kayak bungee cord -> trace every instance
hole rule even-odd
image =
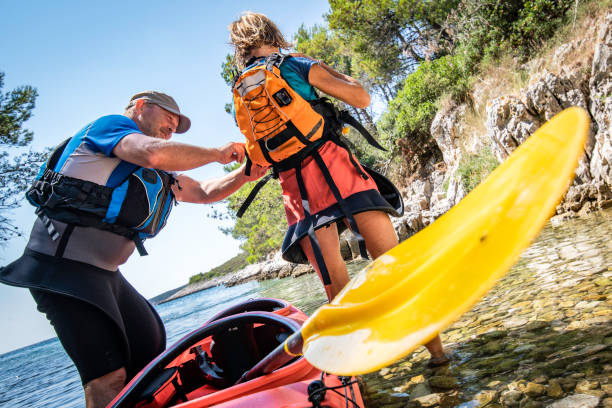
[[[324,377],[329,374],[322,372],[320,380],[314,381],[308,385],[308,400],[313,403],[313,408],[321,408],[321,402],[324,400],[326,391],[331,391],[339,395],[345,399],[346,404],[346,408],[349,408],[349,402],[351,402],[353,407],[361,408],[355,401],[355,394],[352,385],[357,383],[357,380],[350,380],[350,377],[342,376],[337,377],[342,383],[342,385],[328,387],[330,386],[325,386]],[[336,390],[343,387],[344,391],[344,395]],[[350,389],[352,398],[347,395],[347,388]]]

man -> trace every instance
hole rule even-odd
[[[123,277],[118,269],[138,247],[140,253],[144,250],[141,237],[154,236],[164,224],[174,200],[198,203],[210,203],[223,199],[246,182],[262,176],[265,170],[256,166],[248,177],[244,172],[244,166],[218,179],[199,182],[183,174],[175,175],[175,171],[189,170],[215,161],[223,164],[244,160],[244,144],[230,143],[218,148],[208,148],[169,141],[173,133],[184,133],[190,128],[190,120],[182,114],[173,98],[160,92],[146,91],[133,95],[124,114],[104,116],[88,124],[71,138],[68,143],[45,163],[38,179],[28,193],[28,199],[39,207],[29,241],[22,257],[0,270],[0,281],[7,284],[29,288],[40,312],[45,313],[65,349],[78,369],[84,388],[87,407],[104,407],[120,391],[127,381],[165,348],[165,332],[162,322],[153,308]],[[144,211],[148,222],[152,219],[158,227],[147,235],[143,231],[118,225],[121,217]],[[98,210],[93,191],[112,202],[101,207],[107,211],[104,219],[84,215],[88,207]],[[138,189],[138,185],[148,183],[150,188],[162,186],[152,202],[150,190]],[[113,218],[108,215],[117,198],[121,207]],[[158,197],[167,198],[165,207],[159,206]],[[155,177],[162,177],[163,183],[157,182]],[[154,214],[146,213],[153,207]]]

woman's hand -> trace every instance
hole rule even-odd
[[[258,179],[262,177],[266,174],[270,167],[264,167],[254,164],[251,165],[250,175],[247,176],[245,173],[246,168],[246,164],[243,164],[240,169],[241,174],[242,174],[246,181],[253,181]]]

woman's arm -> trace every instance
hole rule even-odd
[[[370,96],[360,83],[350,76],[340,73],[321,61],[311,66],[308,79],[309,83],[316,88],[331,96],[341,100],[350,105],[357,108],[366,108],[370,103]]]
[[[255,180],[263,176],[269,169],[252,164],[250,176],[245,176],[245,164],[222,177],[203,181],[197,181],[188,176],[181,174],[177,176],[178,184],[173,186],[173,191],[178,201],[196,203],[213,203],[224,199],[240,188],[246,182]]]

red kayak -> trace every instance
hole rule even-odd
[[[215,316],[200,328],[185,336],[150,363],[130,381],[108,407],[160,408],[165,407],[288,407],[296,408],[319,407],[364,407],[359,388],[354,378],[333,376],[322,372],[311,365],[301,355],[271,373],[245,382],[243,375],[253,367],[293,333],[299,330],[307,316],[287,302],[275,299],[261,298],[247,301],[227,309]]]

